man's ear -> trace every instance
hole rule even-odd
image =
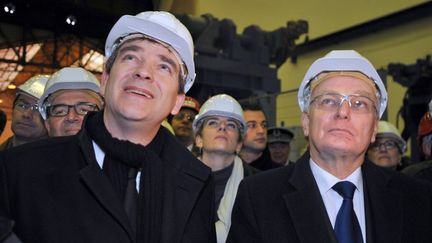
[[[301,121],[304,135],[306,138],[309,134],[309,122],[310,122],[309,118],[309,114],[304,112],[303,112],[301,116]]]
[[[174,106],[171,111],[172,116],[173,115],[176,115],[178,113],[182,106],[185,98],[185,94],[184,93],[182,94],[177,94],[176,101]]]
[[[45,121],[44,119],[44,124],[46,129],[48,133],[48,136],[51,136],[50,131],[50,123],[48,121],[49,118],[48,117]]]
[[[374,125],[373,129],[373,133],[371,139],[371,143],[374,143],[376,139],[376,135],[378,131],[378,127],[379,121],[377,120],[376,119]]]
[[[109,78],[109,74],[104,71],[102,74],[101,78],[100,89],[100,93],[103,97],[104,96],[107,83]]]

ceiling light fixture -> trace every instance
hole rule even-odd
[[[10,14],[14,14],[14,13],[16,10],[16,8],[14,4],[10,3],[6,3],[3,7],[3,8],[5,12]]]
[[[75,26],[77,22],[77,19],[74,15],[70,14],[72,15],[68,15],[66,18],[66,23],[70,25]]]

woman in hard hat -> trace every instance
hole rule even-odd
[[[242,144],[242,139],[246,128],[246,124],[243,115],[243,111],[240,105],[235,99],[228,95],[224,94],[220,94],[212,97],[205,102],[201,108],[193,123],[193,127],[195,134],[195,145],[198,149],[199,153],[198,157],[201,161],[212,169],[213,176],[215,183],[215,200],[217,211],[215,212],[217,219],[216,223],[217,241],[219,243],[225,242],[231,223],[231,214],[239,183],[245,177],[259,171],[242,162],[243,161],[237,155],[241,148]]]
[[[370,145],[368,149],[367,155],[370,160],[377,165],[383,167],[394,169],[399,169],[401,166],[402,157],[406,149],[406,143],[395,126],[390,123],[386,121],[379,121],[377,134],[375,142]]]

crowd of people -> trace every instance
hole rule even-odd
[[[186,95],[195,80],[194,48],[191,34],[177,18],[168,12],[143,12],[135,16],[124,15],[113,26],[107,38],[105,48],[106,63],[100,82],[93,74],[80,67],[65,67],[51,75],[36,75],[18,87],[13,106],[11,127],[14,135],[0,146],[0,242],[107,242],[217,243],[332,242],[344,243],[377,242],[432,242],[432,164],[431,160],[432,128],[432,110],[427,112],[420,123],[418,140],[425,162],[406,167],[403,162],[406,142],[394,125],[380,119],[387,105],[387,91],[374,66],[364,57],[352,50],[333,51],[312,63],[300,85],[298,96],[303,133],[309,142],[306,151],[298,161],[290,160],[290,151],[294,133],[286,127],[269,127],[265,111],[257,104],[241,104],[228,94],[216,94],[201,104],[195,99]],[[0,113],[2,131],[6,120],[4,113]]]

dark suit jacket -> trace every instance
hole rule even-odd
[[[320,194],[309,165],[309,156],[307,153],[295,164],[261,173],[244,179],[240,185],[233,211],[231,227],[227,243],[277,243],[281,242],[298,243],[316,243],[320,242],[331,243],[337,243],[333,230]],[[367,243],[397,243],[432,242],[432,228],[431,195],[429,186],[416,181],[396,172],[377,167],[370,162],[365,161],[362,170],[365,192],[366,232]]]
[[[66,242],[81,243],[122,243],[133,242],[131,228],[121,201],[116,195],[109,181],[96,162],[91,141],[83,129],[77,136],[54,138],[20,146],[0,153],[0,211],[5,210],[6,216],[16,222],[15,232],[23,242],[62,243]],[[197,160],[162,127],[165,136],[161,161],[165,163],[162,235],[161,243],[215,242],[214,217],[214,186],[212,182],[210,169]]]

